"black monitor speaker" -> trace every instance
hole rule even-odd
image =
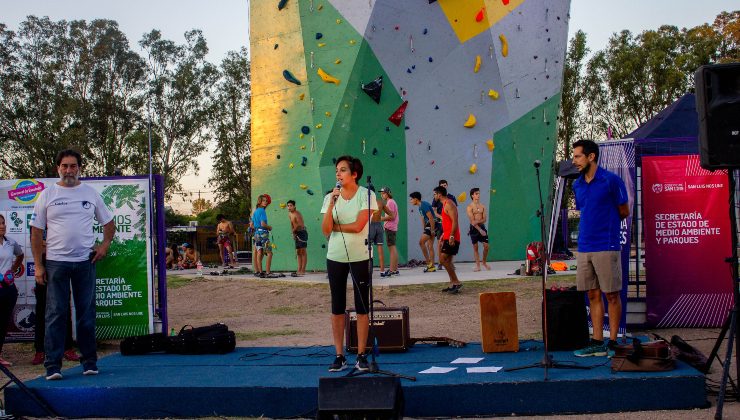
[[[695,72],[696,106],[699,121],[699,137],[700,165],[706,169],[733,169],[740,168],[740,63],[706,65],[701,67]]]
[[[340,419],[338,420],[363,419],[371,420],[379,419],[394,420],[403,418],[404,399],[399,378],[393,377],[325,377],[319,379],[317,419],[321,420]]]

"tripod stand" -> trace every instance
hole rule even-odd
[[[590,367],[569,363],[562,363],[555,361],[549,353],[548,344],[547,302],[546,285],[550,260],[550,251],[549,240],[546,241],[544,208],[540,177],[540,169],[541,162],[535,159],[534,164],[536,172],[537,183],[539,195],[539,208],[536,212],[540,219],[540,227],[541,239],[543,246],[541,270],[542,308],[542,328],[543,334],[544,352],[542,361],[526,365],[504,369],[504,371],[513,371],[537,367],[544,368],[544,380],[548,381],[548,369],[554,368],[569,369],[581,369],[588,370]]]
[[[370,369],[366,371],[361,371],[354,367],[345,377],[354,377],[369,374],[377,374],[417,381],[415,377],[379,369],[378,364],[376,360],[376,356],[378,352],[378,339],[375,333],[374,318],[374,301],[372,276],[373,268],[373,259],[369,257],[367,268],[368,272],[369,286],[369,336],[372,342],[372,346],[371,359],[369,365]],[[368,224],[370,224],[372,211],[371,206],[372,193],[374,189],[371,181],[371,177],[369,174],[367,178],[368,220]],[[372,255],[372,243],[370,239],[370,231],[368,228],[368,236],[365,240],[369,256]],[[359,349],[359,333],[358,335],[358,353]],[[382,215],[382,208],[380,212]]]
[[[729,376],[733,350],[733,345],[735,346],[736,366],[736,378],[740,378],[740,356],[737,352],[740,347],[740,334],[738,334],[738,313],[740,309],[740,291],[738,282],[737,221],[735,210],[735,188],[734,169],[728,169],[729,197],[729,203],[732,251],[731,257],[725,260],[730,266],[732,276],[733,306],[723,324],[721,331],[704,368],[704,374],[708,373],[715,358],[719,359],[718,351],[727,334],[727,348],[724,362],[719,394],[717,400],[717,406],[715,418],[721,420],[728,379],[736,393],[738,390],[736,385]]]
[[[0,364],[0,370],[3,374],[9,378],[9,381],[0,387],[0,391],[4,390],[6,387],[12,383],[15,383],[18,388],[22,391],[34,402],[41,408],[42,408],[45,413],[51,417],[59,417],[59,415],[44,401],[38,396],[21,381],[5,366]]]

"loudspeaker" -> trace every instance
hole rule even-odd
[[[375,308],[374,312],[373,331],[377,340],[379,352],[402,352],[407,351],[410,346],[409,313],[409,308],[405,306],[396,308],[390,307]],[[357,321],[357,312],[353,309],[345,310],[345,324],[346,350],[355,354],[358,350]],[[367,350],[372,348],[372,337],[369,333],[366,345]]]
[[[701,167],[705,169],[731,169],[740,168],[740,63],[709,65],[702,66],[695,72],[696,106],[699,122],[699,140],[700,162]]]
[[[319,379],[317,420],[330,419],[403,419],[404,399],[400,379],[395,377],[325,377]]]
[[[585,292],[574,290],[546,290],[548,329],[547,327],[548,349],[556,351],[561,350],[575,350],[585,347],[589,341],[589,334],[586,307]]]

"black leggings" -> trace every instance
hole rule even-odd
[[[15,285],[10,286],[4,285],[1,293],[0,294],[0,353],[4,343],[8,325],[9,325],[18,296],[18,291]]]
[[[332,315],[344,315],[346,307],[346,295],[347,277],[351,274],[354,280],[353,285],[355,305],[355,309],[358,314],[367,314],[369,310],[369,298],[370,276],[368,268],[368,260],[348,263],[343,263],[330,260],[327,259],[327,269],[331,294]]]

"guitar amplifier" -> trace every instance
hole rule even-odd
[[[377,339],[379,352],[402,352],[407,351],[410,346],[409,313],[409,307],[403,307],[393,308],[389,307],[378,308],[374,310],[373,331]],[[357,315],[354,309],[348,309],[345,313],[345,326],[346,350],[352,353],[356,353],[358,349],[357,327]],[[372,349],[372,337],[370,333],[368,337],[367,350]]]

